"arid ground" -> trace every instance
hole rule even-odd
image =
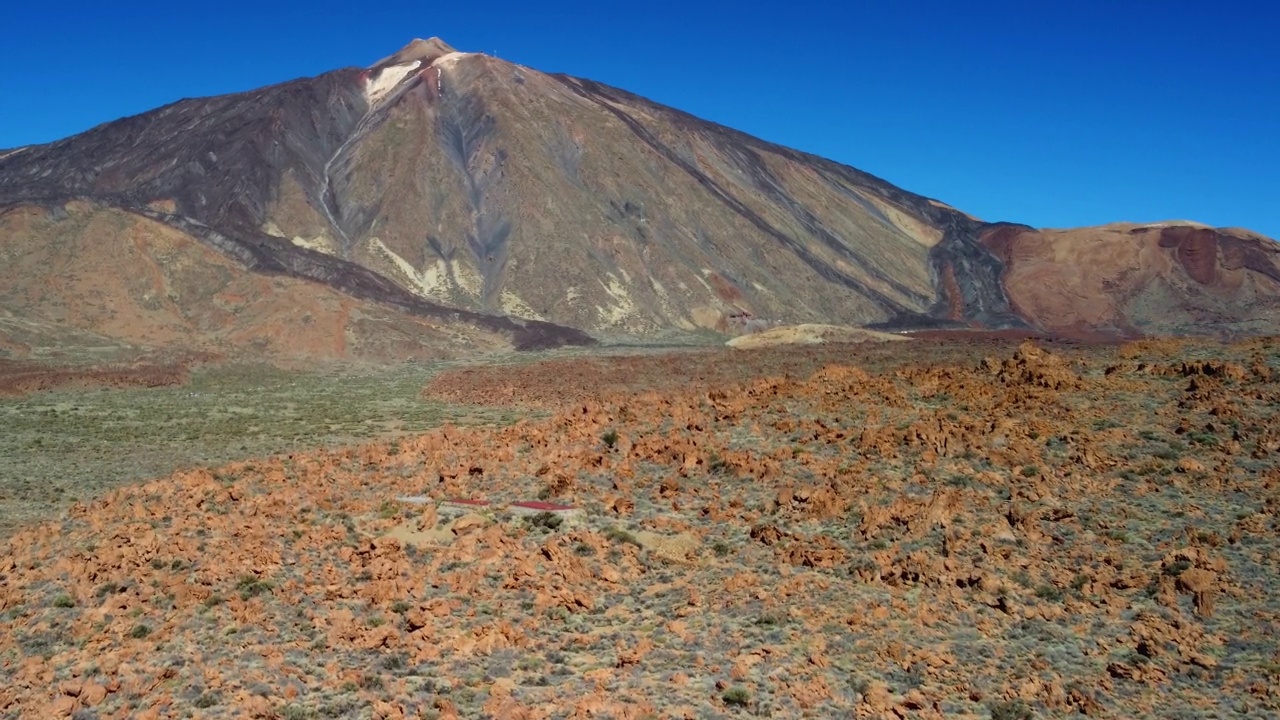
[[[181,371],[172,386],[101,390],[57,389],[1,401],[0,525],[0,718],[778,717],[1165,718],[1280,717],[1280,340],[1081,344],[977,337],[737,350],[563,351],[465,364],[319,374],[215,367]],[[524,499],[572,507],[574,514],[517,514],[506,504]]]

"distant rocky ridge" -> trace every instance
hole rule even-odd
[[[239,94],[181,101],[53,143],[0,153],[0,246],[12,270],[1,270],[0,310],[140,343],[167,343],[288,356],[325,344],[338,356],[448,354],[462,335],[471,346],[545,347],[608,338],[818,322],[900,329],[940,327],[1027,328],[1049,333],[1270,332],[1279,320],[1280,262],[1274,242],[1243,231],[1177,226],[1038,231],[1022,225],[988,223],[844,165],[772,144],[592,81],[542,72],[480,54],[462,53],[434,39],[414,42],[368,69],[349,68]],[[275,294],[277,318],[287,318],[311,291],[360,308],[404,339],[391,350],[377,344],[382,330],[355,327],[347,314],[301,332],[297,346],[247,328],[236,303],[256,304],[244,272],[296,287]],[[98,253],[74,282],[48,280],[78,263],[69,247]],[[112,324],[79,307],[84,303],[119,306]],[[170,328],[170,332],[142,332],[126,315]],[[158,257],[148,239],[162,234],[173,257]],[[173,274],[179,255],[188,271]]]

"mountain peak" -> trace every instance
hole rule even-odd
[[[426,40],[415,38],[393,55],[383,59],[371,66],[371,69],[388,65],[408,63],[416,60],[421,61],[424,66],[443,56],[457,51],[454,48],[438,37],[432,37]]]

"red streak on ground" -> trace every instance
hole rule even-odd
[[[527,502],[519,502],[511,504],[515,507],[546,511],[551,512],[569,510],[575,509],[571,506],[558,505],[544,502],[533,501]]]

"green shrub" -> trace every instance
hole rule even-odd
[[[1045,600],[1057,602],[1062,600],[1064,596],[1063,591],[1055,586],[1051,585],[1043,585],[1036,589],[1036,596]]]
[[[615,429],[610,429],[601,434],[601,439],[608,448],[612,450],[616,446],[619,436]]]
[[[563,522],[563,518],[555,513],[547,512],[540,512],[528,518],[527,522],[531,527],[542,530],[544,532],[551,532],[559,529]]]
[[[318,717],[318,713],[312,709],[293,704],[291,704],[280,709],[277,713],[281,720],[313,720]]]
[[[745,688],[737,687],[726,689],[721,697],[722,701],[728,706],[735,707],[745,707],[749,705],[751,699],[751,695]]]
[[[237,584],[241,599],[246,600],[259,595],[271,593],[272,588],[271,583],[261,580],[255,576],[251,575],[247,575],[240,578]]]
[[[70,608],[75,607],[75,602],[69,595],[65,594],[59,594],[53,601],[53,606],[57,608]]]
[[[634,534],[620,528],[612,527],[605,531],[605,535],[610,541],[640,546],[640,543]]]
[[[995,703],[990,706],[991,720],[1034,720],[1034,714],[1030,707],[1029,708],[1023,700],[1014,700],[1010,701],[1004,701]]]
[[[730,464],[726,460],[716,453],[712,452],[709,456],[707,464],[707,472],[711,475],[731,475],[733,469]]]

